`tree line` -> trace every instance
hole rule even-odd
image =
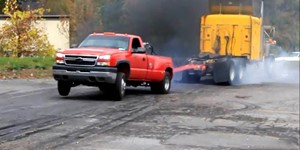
[[[208,13],[208,0],[191,0],[187,1],[179,0],[95,0],[62,0],[58,1],[50,0],[17,0],[24,10],[27,6],[49,8],[51,11],[44,14],[66,15],[70,15],[71,31],[71,43],[79,43],[86,35],[92,32],[110,31],[131,33],[141,35],[146,40],[150,42],[163,53],[169,54],[171,50],[176,52],[171,55],[197,55],[199,45],[200,17]],[[275,39],[279,45],[285,49],[290,50],[299,49],[299,0],[265,0],[265,24],[274,26],[277,28]],[[0,0],[0,8],[2,9],[5,0]]]

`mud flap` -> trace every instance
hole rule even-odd
[[[245,68],[246,68],[245,60],[242,58],[230,58],[232,59],[228,59],[225,61],[219,62],[215,62],[213,70],[213,75],[215,83],[219,84],[220,83],[224,83],[228,85],[237,85],[241,83],[244,77]]]
[[[215,83],[224,83],[229,81],[229,76],[228,78],[229,71],[229,67],[230,67],[228,62],[226,61],[224,62],[215,62],[213,66],[213,78]]]

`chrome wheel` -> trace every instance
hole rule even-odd
[[[231,65],[230,68],[230,72],[229,73],[230,77],[230,81],[234,81],[235,77],[235,70],[233,65]]]
[[[126,83],[124,79],[125,78],[122,78],[121,83],[121,94],[124,95],[125,93],[126,87]]]
[[[165,80],[164,86],[165,90],[168,90],[170,87],[170,81],[169,77],[166,77]]]
[[[241,81],[243,79],[244,75],[244,71],[242,66],[240,66],[239,71],[239,81]]]

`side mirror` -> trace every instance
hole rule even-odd
[[[154,50],[153,46],[149,44],[146,44],[145,46],[147,50],[152,51]]]
[[[146,48],[140,47],[137,48],[137,49],[132,52],[134,53],[146,53]]]
[[[71,44],[71,48],[77,48],[78,46],[78,44]]]

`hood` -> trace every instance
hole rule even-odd
[[[74,48],[70,49],[68,49],[61,51],[58,52],[65,54],[73,54],[78,55],[76,54],[92,55],[111,55],[115,53],[120,53],[121,51],[117,49],[105,48]]]

